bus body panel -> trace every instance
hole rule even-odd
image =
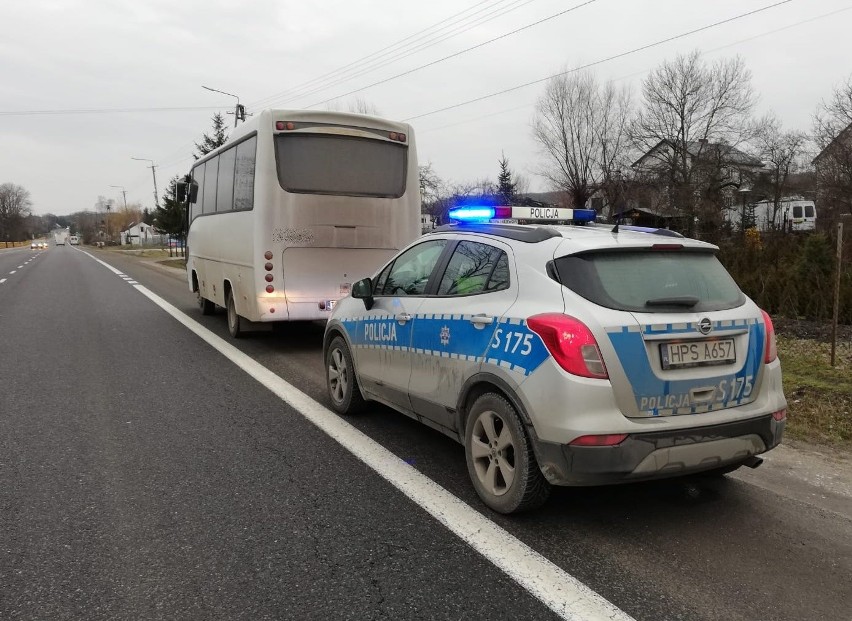
[[[224,307],[227,287],[232,288],[238,314],[254,322],[327,318],[334,301],[348,294],[352,282],[374,273],[390,257],[420,235],[419,173],[413,132],[409,125],[362,115],[316,111],[264,111],[236,129],[227,144],[201,159],[195,166],[209,162],[245,138],[256,134],[252,210],[197,215],[200,207],[192,206],[188,238],[188,282],[195,291],[194,274],[201,296]],[[405,191],[399,198],[285,192],[280,182],[275,144],[276,120],[308,124],[303,133],[376,139],[378,132],[402,132],[406,134]]]

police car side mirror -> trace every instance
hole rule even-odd
[[[364,302],[366,310],[370,310],[373,306],[374,302],[373,293],[373,284],[370,278],[365,278],[353,284],[351,294],[353,298],[362,299]]]

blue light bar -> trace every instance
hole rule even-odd
[[[487,221],[494,217],[495,211],[493,207],[474,206],[465,206],[452,209],[448,212],[449,219],[468,222],[475,221]]]
[[[572,219],[576,221],[587,222],[591,222],[595,221],[596,215],[596,211],[593,209],[574,209],[573,212]]]

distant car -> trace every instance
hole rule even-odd
[[[47,249],[48,246],[46,242],[42,241],[43,242],[38,242],[38,248],[41,249]]]
[[[78,236],[70,236],[69,241],[70,245],[79,245],[79,240]]]
[[[35,249],[39,248],[39,243],[35,241],[34,240],[31,244],[31,249]]]
[[[743,293],[716,257],[717,247],[670,231],[594,225],[541,227],[500,224],[469,224],[440,227],[403,250],[373,276],[352,284],[352,295],[336,302],[324,337],[324,355],[330,403],[338,413],[354,413],[367,399],[386,404],[464,443],[469,475],[480,498],[494,510],[505,514],[532,508],[545,501],[550,485],[583,486],[655,479],[697,473],[721,475],[742,466],[757,467],[758,456],[781,442],[787,412],[771,318]]]

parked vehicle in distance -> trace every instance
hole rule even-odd
[[[36,241],[32,241],[31,244],[31,249],[36,249],[39,247],[39,243]]]
[[[547,226],[468,223],[441,227],[405,248],[371,277],[354,283],[351,296],[339,301],[327,323],[323,346],[327,387],[333,408],[344,415],[358,411],[368,399],[381,402],[446,434],[464,444],[469,476],[480,498],[494,510],[505,514],[533,508],[546,501],[551,485],[582,486],[629,482],[700,473],[720,475],[744,465],[757,468],[761,454],[780,443],[787,417],[772,319],[742,292],[715,256],[718,247],[665,230],[606,225]],[[593,220],[593,210],[577,210],[584,218]]]
[[[69,241],[70,245],[79,245],[79,237],[74,235],[73,235],[69,237]]]
[[[61,245],[64,246],[68,236],[67,231],[63,231],[54,233],[54,240],[56,245],[59,246]]]
[[[348,294],[352,282],[368,274],[420,234],[419,174],[414,137],[410,125],[365,115],[320,111],[265,110],[235,128],[228,142],[195,163],[188,178],[177,187],[180,201],[188,196],[187,277],[203,314],[212,314],[216,305],[226,308],[229,331],[234,338],[277,321],[326,319],[338,299]]]
[[[725,210],[726,218],[735,230],[739,230],[743,220],[743,209],[747,209],[745,214],[747,221],[753,221],[755,228],[761,231],[775,230],[793,232],[801,232],[812,231],[816,229],[817,210],[814,201],[804,199],[800,197],[783,198],[776,209],[774,201],[766,200],[742,207],[735,207]]]

